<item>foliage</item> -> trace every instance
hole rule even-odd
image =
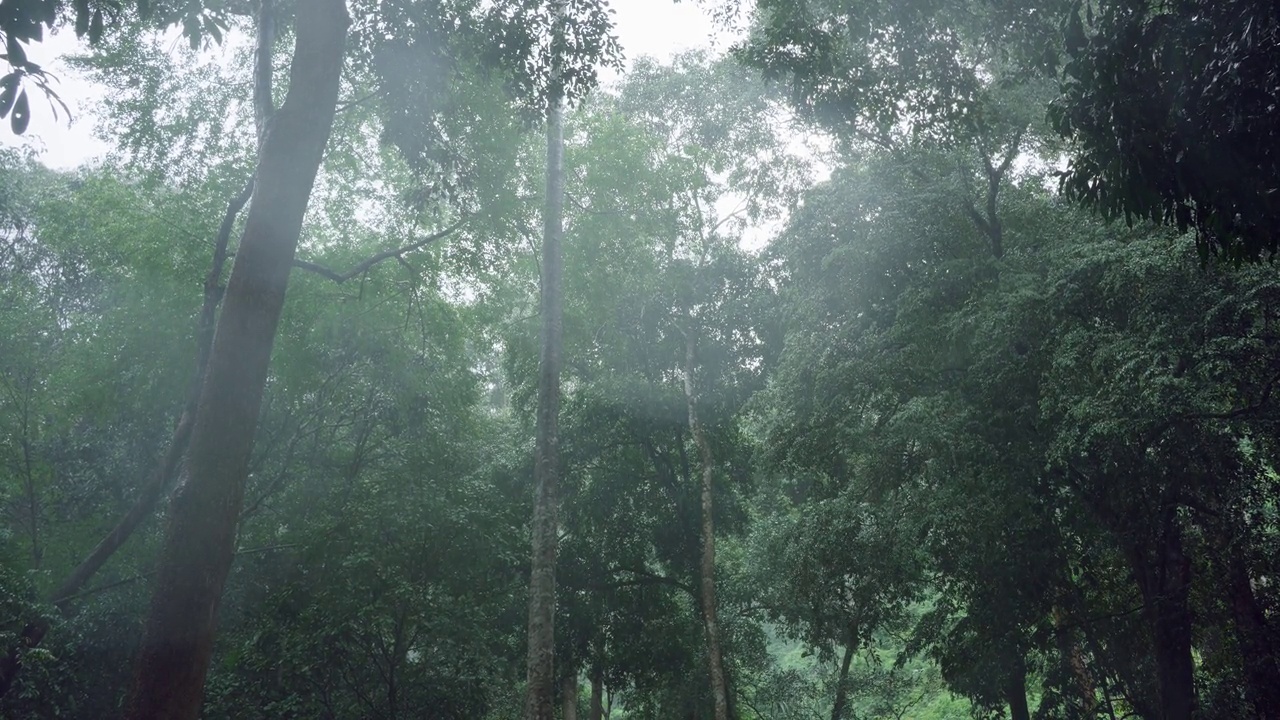
[[[1056,130],[1073,140],[1077,149],[1062,182],[1065,192],[1099,208],[1106,216],[1148,219],[1194,230],[1205,251],[1254,262],[1277,251],[1274,227],[1280,212],[1275,184],[1278,140],[1271,118],[1280,81],[1280,12],[1270,3],[1187,1],[1156,4],[1124,1],[1077,4],[1068,17],[1063,93],[1052,109]]]
[[[736,57],[637,61],[616,87],[591,93],[600,63],[616,60],[606,5],[573,4],[569,32],[554,34],[545,2],[358,4],[339,116],[307,219],[274,353],[203,712],[206,718],[518,717],[522,688],[537,349],[542,140],[529,128],[550,90],[550,63],[564,61],[574,105],[566,112],[565,355],[556,659],[584,714],[597,698],[613,718],[704,718],[713,711],[699,594],[700,467],[683,386],[691,337],[701,419],[713,451],[718,597],[733,716],[745,720],[901,718],[1268,718],[1276,704],[1279,507],[1276,383],[1280,375],[1280,290],[1272,268],[1199,257],[1185,235],[1149,221],[1180,220],[1233,258],[1266,254],[1267,128],[1244,83],[1270,82],[1268,9],[1177,2],[1126,14],[1127,2],[766,2]],[[223,58],[169,48],[125,10],[80,64],[111,90],[104,108],[115,153],[100,166],[56,173],[13,151],[0,154],[0,642],[23,657],[22,674],[0,701],[4,717],[75,718],[117,715],[144,609],[161,523],[147,521],[77,597],[52,608],[48,593],[134,502],[169,437],[196,367],[196,325],[215,227],[251,172],[256,148],[246,81],[248,7],[227,7]],[[834,136],[831,175],[815,182],[814,158],[795,150],[796,116]],[[1076,206],[1082,188],[1134,223],[1114,226]],[[1171,173],[1168,153],[1201,141],[1223,161],[1186,155]],[[18,647],[26,626],[50,624],[39,649]],[[1067,83],[1052,126],[1043,119],[1063,67]],[[1223,73],[1170,73],[1170,65],[1221,68]],[[1053,182],[1060,158],[1071,158],[1066,186]]]

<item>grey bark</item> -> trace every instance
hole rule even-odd
[[[562,720],[577,720],[578,684],[578,680],[576,672],[567,672],[563,677],[561,683]]]
[[[698,416],[696,391],[693,374],[696,363],[696,334],[692,328],[687,328],[684,385],[690,431],[699,452],[702,466],[701,483],[701,533],[702,549],[700,565],[700,593],[715,720],[729,720],[729,706],[727,682],[723,661],[720,635],[717,617],[715,577],[715,545],[713,511],[713,483],[715,470],[713,453]]]
[[[597,669],[593,669],[590,676],[591,688],[591,693],[589,709],[589,720],[603,720],[604,716],[603,689],[603,680],[601,672]]]
[[[296,44],[286,101],[274,115],[261,145],[256,191],[227,288],[194,421],[184,478],[174,497],[125,715],[130,720],[194,720],[199,715],[213,644],[218,607],[234,551],[237,524],[271,352],[304,215],[333,122],[349,18],[343,0],[303,0],[297,5]]]
[[[525,720],[554,720],[554,629],[558,527],[557,509],[560,466],[558,427],[562,357],[562,290],[563,261],[562,250],[564,185],[563,180],[563,115],[562,94],[553,89],[548,104],[546,190],[542,257],[541,298],[542,330],[536,429],[534,478],[535,490],[532,524]],[[558,19],[563,18],[564,4],[561,0],[554,9]],[[559,70],[553,65],[553,85],[559,80]]]

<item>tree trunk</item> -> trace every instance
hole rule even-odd
[[[1246,696],[1256,709],[1259,720],[1277,720],[1280,716],[1280,663],[1270,642],[1270,629],[1267,625],[1267,619],[1257,601],[1247,569],[1239,557],[1233,553],[1226,559],[1227,591],[1245,672]]]
[[[212,341],[216,310],[222,299],[221,275],[226,262],[228,242],[237,217],[250,198],[255,183],[251,177],[242,190],[230,200],[215,240],[210,270],[204,282],[204,296],[196,333],[197,354],[195,371],[190,382],[182,413],[176,424],[165,453],[152,471],[133,505],[112,529],[68,575],[49,598],[49,602],[61,610],[128,540],[145,519],[149,518],[174,477],[187,448]],[[272,49],[275,37],[271,0],[263,0],[258,19],[254,93],[255,124],[260,145],[266,121],[273,109],[271,86]],[[7,694],[21,667],[21,656],[24,651],[38,646],[49,629],[49,623],[42,619],[27,624],[14,647],[0,661],[0,699]]]
[[[1189,604],[1191,564],[1182,547],[1181,532],[1169,509],[1169,515],[1155,542],[1154,553],[1147,553],[1144,548],[1128,548],[1131,561],[1143,599],[1143,612],[1152,633],[1159,697],[1159,720],[1191,720],[1195,712],[1194,667],[1192,652],[1192,623]]]
[[[603,697],[603,680],[601,672],[597,669],[593,669],[590,676],[591,688],[591,693],[589,713],[589,720],[603,720],[604,716]]]
[[[857,642],[857,631],[856,626],[851,624],[849,630],[838,676],[836,692],[832,709],[831,720],[842,720],[847,701],[848,687],[848,675]]]
[[[562,720],[577,720],[578,684],[578,678],[576,672],[566,672],[561,681],[561,690]]]
[[[558,529],[557,508],[560,465],[558,438],[558,416],[560,401],[560,375],[562,360],[562,293],[563,257],[562,252],[564,180],[563,175],[563,111],[562,94],[554,88],[549,99],[547,123],[546,203],[542,260],[541,296],[542,330],[534,468],[535,493],[532,526],[532,560],[529,597],[527,675],[525,720],[553,720],[554,658],[554,628]],[[553,59],[552,84],[557,84],[559,77],[557,61]],[[558,19],[563,17],[564,7],[562,1],[554,8]]]
[[[1068,694],[1066,700],[1072,711],[1083,717],[1094,717],[1097,712],[1097,689],[1086,664],[1083,649],[1073,634],[1062,608],[1055,605],[1051,614],[1060,655],[1065,668],[1075,680],[1077,694],[1074,698]]]
[[[1030,720],[1031,717],[1027,700],[1026,675],[1026,669],[1025,660],[1020,651],[1015,651],[1007,680],[1006,699],[1010,708],[1010,720]]]
[[[342,0],[304,0],[297,5],[296,50],[291,69],[288,94],[261,146],[256,190],[227,289],[194,422],[184,479],[174,497],[126,712],[130,720],[194,720],[200,712],[205,676],[212,652],[217,609],[233,556],[237,523],[272,347],[305,210],[333,123],[349,18]]]
[[[697,398],[693,378],[696,350],[696,334],[690,326],[686,331],[686,349],[684,385],[691,434],[700,452],[702,467],[701,494],[701,530],[702,540],[700,593],[714,707],[714,720],[729,720],[728,690],[722,655],[717,617],[715,586],[715,545],[713,515],[713,483],[715,471],[713,455],[697,414]]]
[[[1078,628],[1087,652],[1100,664],[1097,676],[1101,682],[1100,692],[1101,704],[1106,707],[1110,715],[1114,716],[1112,689],[1118,691],[1119,695],[1132,710],[1135,716],[1144,720],[1157,720],[1158,690],[1152,682],[1152,678],[1141,672],[1130,653],[1116,653],[1115,649],[1101,643],[1090,623],[1079,623]]]

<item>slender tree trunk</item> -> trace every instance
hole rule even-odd
[[[548,106],[547,135],[546,202],[542,259],[541,298],[542,330],[534,469],[535,493],[532,526],[532,561],[529,598],[527,674],[525,720],[553,720],[554,658],[554,629],[558,527],[557,511],[560,464],[558,437],[558,416],[560,401],[560,376],[562,361],[562,294],[563,256],[562,252],[564,183],[563,174],[563,112],[562,93],[553,86]],[[558,61],[553,59],[552,86],[559,83]],[[565,5],[561,2],[554,8],[558,21],[562,19]]]
[[[599,669],[592,669],[590,677],[591,689],[591,693],[589,711],[589,720],[603,720],[604,716],[603,697],[603,681],[602,674]]]
[[[1143,599],[1144,614],[1152,633],[1159,697],[1158,717],[1162,720],[1192,720],[1196,706],[1192,649],[1192,622],[1189,604],[1191,565],[1182,548],[1181,533],[1176,520],[1170,517],[1155,542],[1154,553],[1148,553],[1142,548],[1129,548],[1130,557]]]
[[[571,671],[565,673],[561,681],[561,690],[562,720],[577,720],[578,684],[577,672]]]
[[[1196,706],[1194,683],[1194,667],[1192,651],[1192,620],[1189,605],[1190,576],[1191,570],[1190,560],[1182,553],[1181,540],[1175,537],[1166,549],[1167,560],[1162,572],[1161,595],[1154,600],[1157,662],[1159,669],[1163,720],[1191,720]]]
[[[274,0],[260,0],[259,10],[257,20],[254,66],[253,103],[255,128],[259,153],[266,137],[269,123],[275,111],[273,85],[273,53],[276,34],[276,24],[274,8]]]
[[[1026,672],[1025,660],[1020,651],[1016,651],[1007,679],[1006,698],[1010,708],[1010,720],[1030,720],[1030,713],[1027,699]]]
[[[1059,653],[1066,668],[1075,680],[1078,695],[1074,701],[1068,695],[1068,702],[1075,712],[1079,713],[1081,717],[1092,717],[1096,715],[1098,704],[1095,684],[1086,664],[1083,649],[1073,634],[1066,620],[1066,614],[1058,605],[1052,609],[1052,619],[1056,634]]]
[[[729,720],[729,710],[727,681],[724,668],[717,616],[715,585],[715,546],[713,512],[713,483],[715,471],[713,454],[698,417],[697,400],[693,377],[696,352],[696,334],[690,326],[686,331],[686,349],[684,385],[691,434],[700,452],[702,467],[701,492],[701,530],[702,540],[700,593],[714,707],[714,720]]]
[[[1270,630],[1267,619],[1257,601],[1247,569],[1239,557],[1233,553],[1226,559],[1227,591],[1245,672],[1246,696],[1255,708],[1259,720],[1277,720],[1280,716],[1280,663],[1270,642]]]
[[[205,676],[212,652],[218,605],[233,556],[237,522],[274,339],[305,210],[334,120],[348,19],[343,0],[302,0],[297,7],[296,44],[287,97],[261,146],[256,191],[228,285],[195,418],[184,479],[174,497],[126,712],[129,720],[193,720],[199,715]]]
[[[857,642],[857,626],[851,624],[849,630],[838,676],[836,692],[832,709],[831,720],[842,720],[847,701],[848,687],[848,675]]]

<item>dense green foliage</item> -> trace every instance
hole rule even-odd
[[[1080,149],[1065,177],[1064,189],[1109,214],[1168,222],[1182,230],[1195,229],[1206,247],[1233,257],[1255,260],[1280,248],[1274,228],[1280,211],[1276,182],[1280,141],[1272,118],[1280,82],[1280,11],[1273,3],[1192,0],[1158,3],[1126,1],[1090,3],[1076,9],[1067,26],[1063,95],[1054,109],[1055,123],[1060,133],[1076,140]]]
[[[1082,111],[1096,102],[1145,122],[1168,111],[1195,115],[1172,135],[1201,152],[1271,131],[1258,112],[1229,121],[1184,104],[1145,114],[1141,75],[1107,86],[1079,80],[1121,34],[1168,22],[1164,38],[1204,65],[1228,61],[1195,53],[1219,31],[1261,47],[1275,20],[1250,24],[1239,1],[1178,30],[1193,3],[1170,3],[1165,15],[1123,15],[1128,3],[762,1],[737,56],[637,60],[616,85],[588,94],[600,65],[617,61],[604,2],[573,3],[574,32],[549,42],[547,5],[531,2],[383,3],[356,18],[335,128],[317,181],[275,346],[203,708],[205,718],[516,718],[522,714],[539,339],[539,227],[544,188],[543,138],[531,128],[548,95],[567,89],[562,464],[556,631],[557,702],[591,718],[702,720],[713,715],[700,589],[701,455],[690,424],[688,378],[713,457],[718,615],[733,717],[743,720],[914,718],[1273,720],[1280,711],[1280,407],[1280,281],[1271,265],[1232,264],[1198,252],[1189,230],[1245,259],[1270,249],[1270,194],[1249,194],[1275,177],[1268,144],[1231,156],[1230,183],[1181,157],[1187,177],[1167,175],[1168,143],[1154,155],[1102,141],[1121,121]],[[83,589],[55,604],[56,588],[139,497],[181,416],[197,365],[199,314],[218,224],[255,163],[247,8],[221,25],[232,51],[219,63],[157,37],[151,25],[126,18],[76,65],[111,91],[102,115],[116,132],[114,153],[96,165],[58,173],[15,151],[0,152],[0,646],[22,660],[0,718],[108,718],[120,715],[163,532],[159,517],[147,520]],[[1114,225],[1077,202],[1085,191],[1161,176],[1175,185],[1088,198],[1134,222]],[[1276,75],[1243,62],[1198,89],[1247,106],[1246,74]],[[794,140],[822,134],[834,142],[821,160]],[[573,59],[562,81],[547,72],[548,55]],[[1159,75],[1169,55],[1129,57]],[[22,639],[35,624],[50,628],[37,648]],[[1071,96],[1065,116],[1045,110]]]

